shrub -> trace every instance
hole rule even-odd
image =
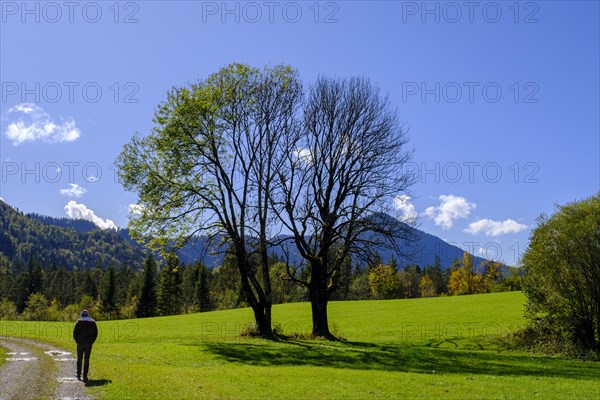
[[[523,257],[523,263],[526,273],[523,280],[523,287],[527,298],[526,311],[531,327],[549,341],[570,344],[583,352],[600,350],[600,193],[593,197],[559,207],[552,217],[540,216],[537,227],[531,234],[530,245]]]

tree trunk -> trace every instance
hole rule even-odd
[[[265,306],[264,304],[258,303],[252,306],[252,308],[254,313],[256,325],[259,333],[261,337],[268,338],[272,338],[273,336],[271,320],[271,305],[269,304]]]
[[[242,287],[246,300],[253,310],[257,329],[259,335],[265,338],[272,338],[273,336],[271,320],[271,301],[267,301],[261,293],[260,287],[256,287],[259,298],[255,295],[250,281],[248,264],[244,250],[239,250],[244,248],[243,245],[239,245],[237,250],[236,255],[241,278]]]
[[[265,323],[267,328],[265,332],[266,337],[271,338],[273,337],[272,322],[272,304],[271,302],[267,302],[264,307]]]
[[[311,281],[309,288],[312,313],[313,328],[312,333],[314,336],[325,337],[329,339],[333,339],[333,335],[330,332],[328,326],[328,316],[327,311],[328,299],[327,280],[321,268],[315,268],[313,265],[311,276]]]
[[[255,318],[256,325],[259,335],[265,338],[273,338],[271,319],[271,310],[272,306],[270,302],[257,300],[253,292],[246,276],[242,276],[242,284],[245,294],[246,300],[253,310]]]

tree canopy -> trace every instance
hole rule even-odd
[[[600,193],[589,198],[558,207],[552,217],[540,216],[536,230],[532,231],[529,247],[523,257],[523,263],[526,273],[524,280],[524,290],[527,296],[527,314],[535,329],[560,340],[565,340],[581,349],[589,349],[597,351],[600,347]]]
[[[234,62],[199,83],[171,90],[166,100],[157,107],[154,120],[155,126],[150,135],[144,137],[137,135],[125,146],[116,163],[125,188],[139,194],[139,214],[129,222],[133,235],[140,240],[150,239],[150,244],[163,248],[168,245],[180,245],[197,233],[203,233],[223,241],[222,251],[228,251],[235,256],[240,273],[241,285],[247,301],[254,311],[259,332],[266,336],[271,336],[271,295],[267,248],[271,226],[271,192],[279,162],[280,140],[295,128],[294,120],[296,110],[301,99],[301,87],[295,70],[287,66],[278,66],[261,70]]]

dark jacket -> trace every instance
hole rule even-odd
[[[73,333],[73,337],[76,343],[81,344],[90,344],[95,342],[98,335],[98,331],[96,323],[92,318],[87,317],[83,317],[78,320],[74,328]]]

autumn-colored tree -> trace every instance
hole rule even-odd
[[[410,273],[405,269],[398,272],[398,276],[400,292],[400,298],[411,298],[415,297],[413,294],[413,280]]]
[[[483,277],[476,272],[473,266],[472,257],[468,252],[464,252],[460,268],[454,269],[451,273],[448,285],[448,292],[452,295],[462,295],[467,294],[482,293],[486,292],[486,286]]]
[[[433,297],[437,295],[435,284],[429,275],[423,275],[420,280],[419,287],[419,291],[420,297]]]
[[[466,290],[464,283],[465,281],[462,276],[462,272],[463,272],[462,268],[460,269],[456,269],[452,271],[450,277],[448,285],[448,294],[453,295],[458,295],[465,294]]]
[[[397,297],[400,289],[400,282],[397,270],[389,265],[381,264],[371,269],[369,276],[369,282],[372,298],[377,299],[391,299]]]

